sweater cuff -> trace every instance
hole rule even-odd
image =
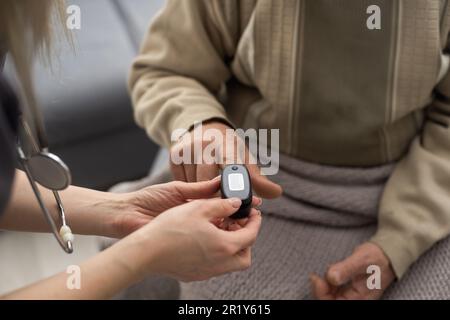
[[[378,230],[377,232],[369,241],[375,244],[381,248],[390,261],[392,267],[397,278],[397,279],[401,279],[409,268],[419,257],[413,254],[404,238],[397,232],[386,230]]]

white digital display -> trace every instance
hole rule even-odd
[[[244,190],[244,178],[242,174],[240,173],[234,173],[228,175],[228,183],[230,191],[240,191]]]

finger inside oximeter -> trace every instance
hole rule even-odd
[[[250,213],[251,206],[252,200],[252,193],[251,182],[249,174],[247,168],[243,165],[229,165],[224,168],[221,175],[221,190],[222,198],[239,198],[242,202],[241,206],[237,212],[233,214],[230,218],[237,219],[247,218]]]

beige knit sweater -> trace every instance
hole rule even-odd
[[[239,127],[244,123],[257,128],[280,128],[280,148],[285,154],[316,163],[340,166],[375,166],[399,160],[380,200],[378,230],[372,240],[382,248],[390,259],[397,276],[401,277],[412,263],[434,243],[450,233],[450,80],[447,55],[450,20],[450,9],[444,0],[247,0],[169,0],[161,14],[154,20],[131,72],[130,85],[137,121],[156,142],[170,146],[170,133],[177,128],[189,128],[196,122],[218,117]],[[371,30],[366,27],[367,7],[375,3],[381,8],[381,30]],[[226,100],[219,99],[225,93]]]

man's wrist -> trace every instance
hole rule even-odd
[[[231,123],[225,119],[221,118],[212,118],[202,122],[203,127],[204,126],[219,127],[225,127],[229,129],[233,129],[234,127]]]

